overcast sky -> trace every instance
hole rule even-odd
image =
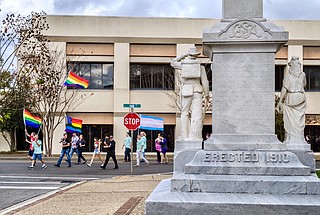
[[[4,15],[12,12],[27,15],[32,11],[38,12],[43,11],[48,14],[63,15],[88,15],[111,16],[127,16],[150,17],[179,17],[202,18],[222,18],[222,0],[0,0],[1,6],[0,18],[3,19]],[[307,20],[320,20],[320,0],[264,0],[264,17],[268,19],[284,19]]]

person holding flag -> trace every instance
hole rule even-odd
[[[28,157],[30,160],[31,162],[33,159],[34,149],[32,143],[34,140],[35,132],[31,132],[31,133],[30,135],[27,131],[27,129],[25,129],[25,133],[26,137],[29,137],[30,138],[30,142],[28,139],[24,140],[28,143],[29,143],[28,156]]]
[[[47,167],[45,163],[42,158],[42,148],[41,150],[42,141],[38,139],[38,135],[36,134],[34,137],[34,139],[32,143],[33,149],[34,147],[34,152],[32,160],[31,166],[28,167],[29,170],[33,170],[34,168],[34,164],[36,160],[36,159],[40,160],[42,164],[41,169],[46,169]]]
[[[32,162],[33,158],[34,150],[33,143],[35,139],[35,132],[32,132],[30,136],[28,132],[27,131],[27,126],[31,127],[32,128],[39,129],[38,133],[39,133],[42,122],[41,118],[33,115],[28,110],[24,109],[23,110],[23,117],[25,128],[26,142],[30,144],[29,147],[28,153],[28,157]],[[31,138],[30,139],[30,141],[27,140],[27,137]],[[35,162],[34,163],[35,165]]]

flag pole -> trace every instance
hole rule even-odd
[[[25,108],[23,108],[23,119],[25,131],[25,141],[27,138],[27,130],[25,120]]]
[[[38,130],[37,135],[39,135],[41,129],[44,130],[42,128],[44,120],[45,120],[49,112],[49,110],[48,110],[43,119],[42,121],[41,119],[41,123]]]

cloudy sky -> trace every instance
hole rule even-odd
[[[127,16],[150,17],[180,17],[203,18],[222,18],[222,0],[0,0],[0,5],[1,11],[0,18],[3,18],[5,14],[13,12],[27,15],[32,11],[38,12],[43,11],[48,14],[63,15],[88,15],[111,16]],[[320,20],[320,0],[264,0],[264,18],[270,19]]]

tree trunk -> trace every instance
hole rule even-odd
[[[47,156],[48,154],[48,150],[47,143],[48,145],[47,136],[47,129],[45,125],[43,125],[43,142],[44,152]]]
[[[16,137],[16,130],[12,130],[14,131],[10,131],[10,151],[15,151],[17,150]]]

